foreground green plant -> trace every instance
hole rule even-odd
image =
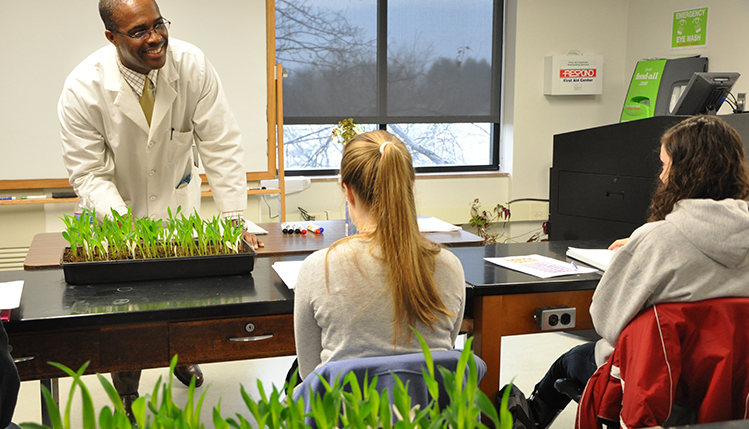
[[[439,367],[435,369],[431,354],[423,339],[417,334],[425,355],[427,368],[422,371],[432,400],[424,409],[412,406],[407,385],[397,380],[391,399],[387,389],[380,392],[376,389],[377,377],[359,382],[352,372],[330,384],[325,382],[326,394],[310,397],[310,413],[306,415],[304,399],[294,400],[292,396],[297,374],[285,388],[286,398],[274,385],[270,394],[266,394],[261,381],[256,382],[261,397],[257,400],[250,397],[242,385],[240,393],[248,409],[248,416],[237,413],[233,417],[223,418],[218,404],[212,411],[212,427],[219,429],[248,429],[252,428],[285,429],[308,429],[305,418],[312,417],[319,429],[346,428],[421,429],[453,428],[457,429],[488,428],[479,420],[482,413],[496,428],[512,429],[512,419],[507,410],[507,394],[503,399],[499,414],[492,401],[479,389],[474,355],[470,348],[472,339],[468,340],[454,372]],[[51,427],[30,423],[21,423],[23,429],[70,429],[71,403],[76,390],[81,389],[83,429],[128,429],[133,428],[126,416],[119,396],[110,382],[101,375],[97,376],[113,405],[103,407],[97,420],[92,396],[81,379],[88,362],[75,372],[60,364],[50,363],[73,378],[64,417],[46,387],[42,386],[42,393],[50,415]],[[201,422],[200,415],[207,390],[195,401],[194,379],[190,384],[185,406],[181,407],[173,402],[171,380],[177,360],[176,354],[171,362],[168,383],[162,383],[160,377],[151,394],[137,399],[132,406],[138,429],[201,429],[207,426]],[[445,388],[451,403],[441,410],[438,406],[439,388],[435,370],[441,373]]]
[[[84,210],[80,216],[65,215],[62,219],[67,229],[61,233],[70,246],[70,250],[64,257],[65,262],[84,262],[126,259],[144,259],[183,256],[200,256],[238,253],[242,250],[241,229],[229,218],[221,220],[218,216],[209,221],[203,220],[196,212],[188,217],[181,214],[179,208],[174,215],[169,208],[167,220],[133,217],[129,211],[124,216],[113,210],[110,217],[99,223],[95,212]]]

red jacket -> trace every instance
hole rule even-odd
[[[596,371],[586,386],[579,404],[576,425],[578,429],[602,428],[599,417],[621,423],[621,427],[636,428],[662,425],[669,416],[676,401],[695,411],[698,423],[746,419],[749,399],[749,298],[719,298],[700,302],[658,304],[643,311],[622,332],[614,352],[607,362]]]

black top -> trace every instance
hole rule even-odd
[[[545,279],[508,269],[484,260],[483,258],[530,255],[536,254],[553,258],[564,261],[573,261],[565,256],[568,247],[591,248],[605,248],[609,244],[595,241],[557,241],[553,242],[520,243],[487,245],[483,247],[467,248],[454,248],[450,249],[461,261],[465,272],[466,282],[472,287],[474,296],[532,293],[595,289],[602,275],[598,273],[580,274],[569,276],[562,276]],[[586,266],[580,262],[575,262],[581,265]]]
[[[289,314],[293,312],[293,292],[280,279],[272,268],[273,263],[280,260],[303,260],[307,255],[290,255],[279,257],[256,257],[254,272],[244,275],[85,285],[67,285],[61,269],[55,269],[0,272],[0,282],[24,280],[23,298],[20,307],[12,311],[10,321],[4,325],[8,333],[36,332],[51,329],[81,328],[144,322],[194,320],[252,315]],[[460,259],[464,269],[468,289],[466,295],[469,315],[473,296],[579,290],[595,288],[600,278],[600,274],[583,274],[543,279],[504,268],[482,260],[486,257],[538,254],[563,260],[568,246],[597,248],[606,247],[606,243],[576,241],[572,242],[545,242],[454,248],[449,249]]]
[[[213,277],[137,282],[112,283],[93,285],[67,285],[61,269],[0,272],[0,282],[24,280],[23,296],[20,307],[12,311],[11,320],[4,325],[9,333],[29,332],[50,329],[78,328],[155,321],[170,321],[266,314],[289,313],[293,312],[293,293],[277,276],[271,266],[277,260],[304,259],[303,255],[297,256],[256,258],[254,271],[249,274],[226,277]]]

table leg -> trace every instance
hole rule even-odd
[[[476,354],[484,360],[487,366],[487,373],[480,384],[481,390],[494,402],[499,386],[501,347],[501,340],[503,329],[503,320],[501,308],[503,295],[476,297],[474,303],[474,337],[473,348]]]
[[[48,427],[52,427],[50,418],[49,413],[44,396],[41,392],[41,386],[46,386],[50,392],[53,399],[59,410],[59,381],[58,377],[53,379],[44,379],[40,380],[41,409],[42,419],[42,424]]]
[[[487,365],[487,373],[480,385],[481,390],[491,399],[495,400],[499,385],[501,350],[501,341],[503,336],[536,333],[542,332],[534,320],[535,308],[542,307],[565,305],[577,309],[576,324],[575,329],[589,329],[594,328],[589,313],[589,308],[594,290],[579,290],[526,294],[496,295],[474,297],[474,341],[473,346],[475,353],[483,359]]]

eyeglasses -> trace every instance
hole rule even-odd
[[[169,28],[171,23],[169,20],[162,18],[159,22],[155,24],[152,28],[140,30],[132,34],[123,33],[118,31],[113,31],[111,32],[124,35],[133,39],[141,41],[147,39],[150,35],[152,31],[163,35],[167,32]]]

